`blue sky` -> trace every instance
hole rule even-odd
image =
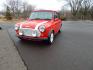
[[[63,6],[67,3],[65,0],[24,0],[22,1],[26,1],[26,2],[35,6],[36,6],[36,9],[42,9],[55,10],[60,10],[62,7]],[[0,10],[4,9],[3,8],[3,3],[7,2],[5,1],[7,0],[1,0],[0,3]]]

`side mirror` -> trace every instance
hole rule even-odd
[[[57,18],[55,18],[55,21],[60,20]]]
[[[57,16],[58,15],[54,15],[54,19],[55,21],[59,20]]]

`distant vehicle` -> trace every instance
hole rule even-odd
[[[56,33],[60,32],[60,30],[62,26],[62,19],[61,21],[60,16],[56,11],[48,10],[36,10],[38,11],[33,11],[28,19],[24,22],[17,23],[15,26],[15,29],[17,37],[21,39],[22,40],[26,39],[27,40],[34,40],[32,39],[37,40],[39,39],[40,40],[45,40],[49,43],[51,43],[49,44],[53,43],[55,34],[58,34]]]

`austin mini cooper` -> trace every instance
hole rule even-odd
[[[53,43],[55,34],[58,34],[56,33],[60,32],[62,25],[62,20],[60,18],[59,12],[58,14],[56,11],[46,10],[39,10],[37,11],[33,11],[28,19],[24,22],[22,22],[15,24],[15,29],[17,37],[21,39],[22,40],[26,39],[27,40],[34,40],[32,39],[37,40],[39,39],[40,40],[45,40],[49,43],[51,43],[49,44]]]

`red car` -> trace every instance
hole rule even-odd
[[[23,39],[30,40],[28,39],[33,40],[33,39],[37,40],[38,39],[43,40],[47,40],[47,42],[51,44],[52,42],[53,44],[55,33],[56,35],[59,31],[60,33],[60,30],[62,26],[62,19],[61,21],[60,16],[56,11],[46,10],[40,10],[36,11],[33,11],[28,19],[24,22],[17,23],[15,26],[15,30],[18,38],[22,39],[23,41]]]

